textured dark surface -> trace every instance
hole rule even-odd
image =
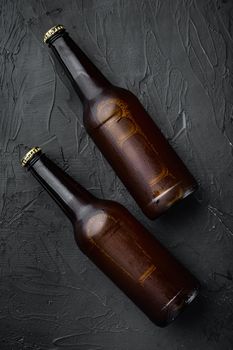
[[[233,188],[232,184],[233,126],[233,5],[233,1],[143,0],[43,0],[18,1],[0,0],[1,115],[0,124],[1,161],[0,174],[0,274],[0,350],[32,349],[107,350],[203,350],[231,350],[233,346]],[[20,167],[19,160],[25,151],[25,146],[41,146],[48,155],[97,196],[120,201],[177,257],[198,277],[202,285],[201,297],[175,322],[166,329],[157,328],[79,251],[74,242],[71,225],[36,181]],[[56,23],[64,24],[74,39],[113,83],[129,89],[135,93],[197,179],[200,187],[197,193],[154,222],[146,219],[87,135],[82,125],[82,108],[77,96],[71,90],[49,57],[48,48],[43,45],[41,38],[43,32]]]

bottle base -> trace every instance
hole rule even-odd
[[[162,322],[154,321],[155,322],[157,326],[162,327],[162,328],[167,326],[175,320],[186,308],[189,304],[193,302],[196,297],[198,296],[200,288],[200,286],[197,286],[197,287],[189,292],[182,290],[169,301],[161,310],[164,316],[164,318]]]
[[[179,202],[187,197],[197,190],[197,184],[195,184],[184,189],[179,182],[177,184],[173,186],[159,195],[152,199],[152,200],[143,210],[144,213],[149,219],[154,220],[175,204]]]

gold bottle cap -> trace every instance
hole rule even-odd
[[[44,41],[45,44],[49,38],[50,39],[54,34],[55,34],[63,30],[65,30],[64,26],[59,24],[59,25],[54,26],[47,31],[44,35],[43,41]]]
[[[28,162],[32,159],[35,154],[41,151],[41,148],[37,147],[32,147],[34,148],[30,149],[22,159],[21,162],[22,167],[26,166]]]

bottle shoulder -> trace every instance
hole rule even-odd
[[[85,227],[86,223],[89,222],[90,219],[101,216],[102,217],[112,216],[117,217],[121,215],[121,212],[127,211],[120,203],[110,200],[96,199],[93,202],[83,208],[83,214],[84,215],[80,216],[80,210],[75,222],[75,226],[81,226]]]
[[[82,219],[83,220],[77,220],[74,224],[74,228],[76,239],[79,245],[86,245],[87,242],[91,242],[93,236],[100,236],[110,229],[113,226],[120,222],[122,222],[127,215],[127,210],[120,204],[114,201],[108,200],[97,200],[86,212]]]
[[[94,99],[87,102],[87,106],[92,110],[94,109],[101,103],[109,101],[116,104],[117,106],[117,102],[120,100],[124,101],[125,103],[129,103],[132,101],[138,101],[138,99],[133,93],[128,90],[127,89],[112,85],[110,88],[103,89],[99,95],[94,98]]]
[[[134,94],[127,90],[119,87],[114,86],[110,89],[103,90],[101,94],[96,98],[90,101],[84,105],[84,124],[87,130],[90,132],[94,129],[101,127],[105,122],[110,120],[112,117],[116,118],[120,117],[125,114],[135,106],[141,106],[141,105],[138,99]]]

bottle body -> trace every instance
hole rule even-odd
[[[180,264],[147,230],[129,213],[127,209],[116,203],[108,201],[99,201],[95,207],[95,211],[86,216],[82,223],[77,223],[74,227],[76,241],[81,250],[149,317],[156,325],[163,327],[172,322],[183,310],[186,306],[192,302],[197,295],[199,290],[199,284],[195,277]]]
[[[154,219],[164,212],[175,203],[186,197],[195,190],[197,185],[195,180],[145,110],[137,98],[127,90],[113,87],[112,91],[105,91],[94,100],[87,105],[84,110],[84,124],[88,132],[124,184],[147,217]]]
[[[73,223],[75,238],[78,246],[120,289],[155,323],[160,326],[165,326],[175,319],[179,314],[198,294],[199,284],[195,277],[174,258],[123,206],[115,202],[97,199],[82,187],[38,150],[28,164],[29,169],[33,175],[41,184],[63,210]]]
[[[175,203],[186,197],[196,189],[197,183],[193,177],[157,127],[136,97],[128,91],[111,85],[102,75],[64,30],[49,41],[49,45],[75,87],[84,104],[84,124],[89,134],[143,211],[151,219],[155,219]]]

